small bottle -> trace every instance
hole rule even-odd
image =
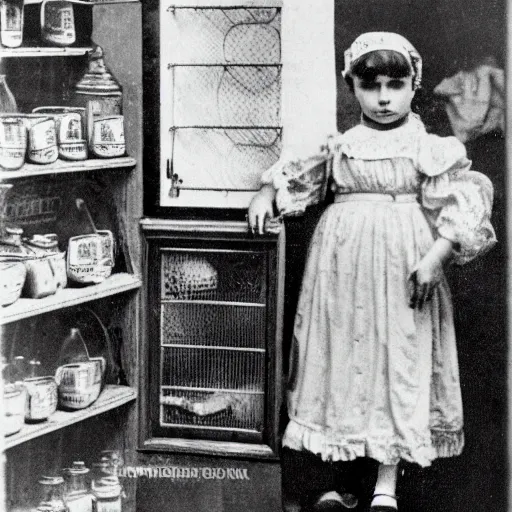
[[[73,327],[70,330],[67,336],[62,342],[58,360],[60,366],[61,365],[82,362],[86,362],[90,360],[88,350],[79,328]]]
[[[63,470],[66,487],[65,493],[65,497],[69,512],[92,512],[93,508],[93,499],[92,495],[89,491],[87,481],[87,477],[89,470],[85,465],[83,461],[74,461],[72,467]]]
[[[12,382],[11,379],[12,368],[10,362],[9,364],[6,357],[2,355],[1,359],[2,377],[3,382],[4,386]]]
[[[28,366],[25,360],[24,356],[19,355],[13,358],[12,367],[12,374],[11,372],[13,382],[21,382],[29,376]]]
[[[40,361],[36,359],[33,359],[29,361],[28,366],[28,378],[42,377],[43,373],[42,366]]]
[[[42,493],[42,498],[39,505],[36,510],[39,512],[69,512],[64,500],[64,494],[63,490],[64,484],[64,479],[59,476],[42,476],[39,481]]]
[[[17,113],[18,111],[16,101],[7,83],[5,74],[0,74],[0,113]]]

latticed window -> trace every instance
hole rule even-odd
[[[160,201],[162,206],[223,206],[215,203],[215,191],[236,198],[231,206],[240,207],[260,186],[260,174],[278,160],[281,150],[281,10],[279,2],[263,0],[256,6],[231,5],[226,8],[167,4],[161,8],[161,53],[161,194]]]

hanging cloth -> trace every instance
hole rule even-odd
[[[434,93],[447,98],[446,109],[454,135],[463,143],[474,139],[483,134],[496,130],[504,130],[505,115],[504,108],[505,82],[504,71],[492,65],[482,64],[469,71],[461,71],[451,77],[443,79],[434,89]]]

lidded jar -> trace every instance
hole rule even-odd
[[[93,480],[92,485],[92,491],[95,507],[95,512],[122,512],[122,488],[117,476],[111,475],[109,476],[105,476],[98,480]]]
[[[121,87],[115,78],[105,65],[103,49],[98,45],[89,53],[88,68],[75,87],[75,100],[76,106],[90,108],[93,116],[100,115],[122,115],[122,91]]]
[[[121,512],[122,508],[123,489],[117,474],[118,470],[119,455],[117,452],[109,450],[103,450],[100,462],[93,463],[93,477],[91,485],[91,491],[93,496],[95,512]]]
[[[64,479],[60,476],[42,476],[39,481],[42,494],[41,495],[42,498],[39,505],[36,510],[39,512],[69,512],[64,500]]]
[[[89,470],[83,461],[75,461],[70,468],[66,468],[63,470],[65,482],[65,497],[69,512],[92,512],[93,508],[92,496],[88,487],[87,477]]]

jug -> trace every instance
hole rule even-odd
[[[66,364],[57,368],[55,378],[58,385],[58,403],[60,408],[77,410],[85,408],[92,404],[98,397],[102,388],[102,382],[106,366],[106,360],[102,357],[92,358],[88,361]]]

